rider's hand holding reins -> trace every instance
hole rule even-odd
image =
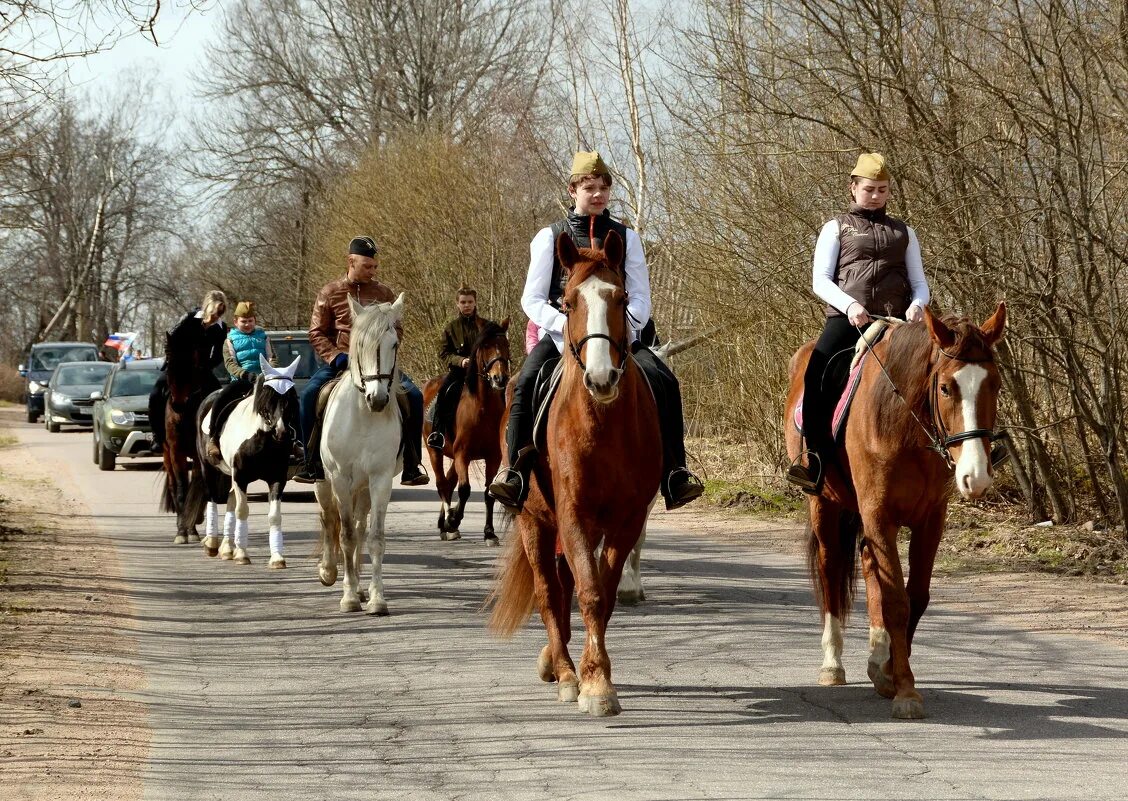
[[[847,315],[850,323],[857,327],[870,323],[871,319],[866,310],[861,304],[855,301],[847,308]]]
[[[923,310],[921,306],[915,303],[910,306],[906,312],[906,318],[907,322],[912,323],[921,321],[923,318]]]

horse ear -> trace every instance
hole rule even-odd
[[[615,230],[609,230],[604,240],[603,248],[609,267],[616,272],[622,272],[625,246],[623,240]]]
[[[301,356],[299,353],[294,359],[291,364],[279,372],[285,377],[292,380],[296,373],[297,368],[301,360]]]
[[[392,306],[392,311],[394,315],[394,319],[401,319],[403,314],[405,293],[401,292],[393,303]]]
[[[260,371],[262,375],[269,375],[273,373],[274,369],[269,362],[265,359],[263,355],[259,354],[259,359]]]
[[[1003,336],[1006,323],[1006,306],[1005,302],[1000,302],[995,312],[980,328],[988,344],[993,347]]]
[[[950,348],[954,345],[956,338],[955,333],[938,317],[933,314],[927,304],[923,310],[924,320],[932,339],[942,348]]]
[[[579,262],[581,257],[577,248],[570,235],[566,232],[562,232],[558,238],[556,243],[557,255],[561,265],[565,271],[570,273],[575,264]]]
[[[351,296],[353,295],[347,295],[348,303],[352,319],[355,320],[365,308]]]
[[[500,328],[504,331],[508,331],[510,324],[510,318],[506,317],[500,324]]]

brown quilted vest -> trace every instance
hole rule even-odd
[[[852,203],[848,212],[836,216],[839,228],[839,252],[834,281],[845,293],[862,304],[868,313],[888,316],[903,317],[912,299],[912,292],[905,259],[909,241],[908,228],[904,222],[886,214],[884,209],[870,211]],[[827,304],[826,311],[827,317],[844,316],[842,312]]]

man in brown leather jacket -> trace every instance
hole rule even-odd
[[[350,296],[362,305],[391,302],[397,297],[391,288],[374,279],[378,265],[376,247],[372,237],[355,237],[349,244],[347,276],[327,283],[319,292],[313,308],[309,332],[310,342],[325,365],[311,376],[300,397],[302,434],[306,447],[306,468],[293,479],[301,483],[311,483],[324,478],[319,449],[319,435],[314,437],[317,397],[322,387],[347,368],[349,335],[351,328],[351,314],[348,303]],[[403,471],[400,484],[410,486],[427,484],[430,478],[420,468],[423,410],[422,394],[407,374],[401,371],[401,381],[409,402],[409,415],[404,421]],[[402,327],[396,326],[402,338]]]

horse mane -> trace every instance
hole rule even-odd
[[[293,398],[293,402],[297,403],[297,393],[293,386],[285,393],[279,393],[265,386],[265,376],[261,373],[255,378],[253,393],[253,411],[265,420],[270,420],[274,412],[280,408],[284,411],[288,399]]]
[[[371,355],[369,351],[374,348],[378,350],[379,344],[387,333],[394,325],[391,309],[392,302],[375,304],[364,307],[364,313],[353,319],[349,345],[349,369],[353,376],[355,383],[360,384],[360,375],[359,358]],[[397,362],[395,370],[397,377],[392,383],[392,392],[401,392],[398,379],[399,367]]]
[[[583,260],[576,265],[568,276],[567,288],[580,285],[595,273],[601,271],[607,271],[616,276],[616,285],[624,286],[624,280],[621,272],[615,271],[608,262],[605,251],[588,248],[579,248],[579,253]]]
[[[877,354],[904,400],[896,396],[889,382],[879,377],[875,391],[876,414],[879,427],[893,438],[901,438],[911,441],[920,434],[919,426],[907,412],[906,405],[920,416],[927,413],[929,378],[934,365],[933,352],[935,344],[925,323],[898,326],[889,333],[884,351]],[[992,358],[993,351],[982,332],[969,318],[947,315],[941,320],[956,336],[955,344],[945,351],[954,358],[972,361],[983,361]]]
[[[478,352],[489,341],[499,336],[508,340],[508,334],[499,324],[493,321],[487,321],[472,345],[469,356],[470,364],[465,380],[465,384],[471,392],[477,392],[478,372],[476,368]]]

